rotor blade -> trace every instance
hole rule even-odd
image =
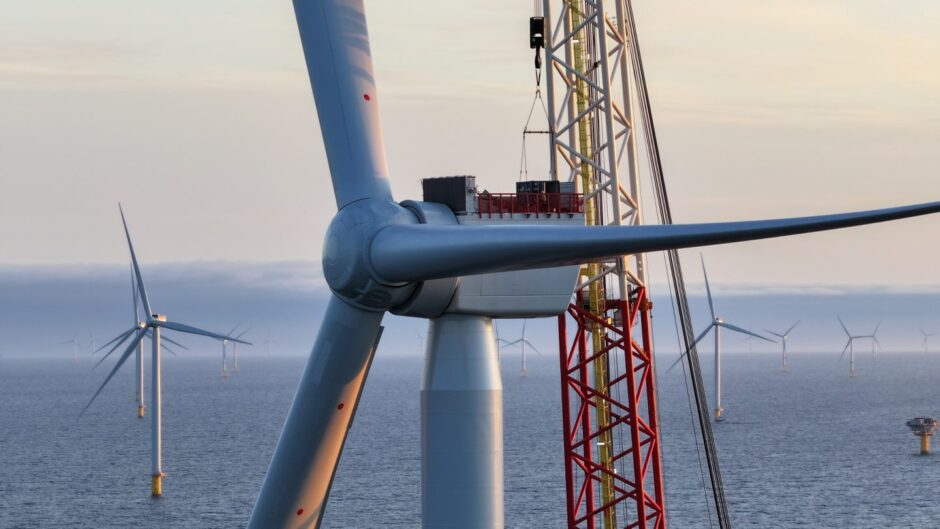
[[[789,219],[705,224],[625,226],[440,225],[389,225],[378,231],[372,240],[369,259],[375,273],[384,283],[418,281],[489,272],[530,269],[579,264],[589,261],[631,254],[771,238],[854,226],[940,212],[940,201],[927,204],[873,211]]]
[[[842,321],[840,316],[836,316],[845,333],[850,339],[852,336],[844,322]]]
[[[104,355],[98,361],[94,366],[95,368],[103,362],[116,350],[133,334],[133,332],[140,329],[136,327],[131,329],[124,334],[122,339],[113,345],[111,349]]]
[[[119,209],[129,248],[135,275],[138,290],[143,304],[146,311],[146,318],[149,320],[153,314],[142,278],[141,273],[129,232],[129,231],[122,207],[119,203]]]
[[[801,320],[799,320],[791,326],[784,334],[786,336],[788,336],[801,322]]]
[[[205,336],[217,339],[218,340],[225,340],[231,342],[235,342],[247,345],[253,345],[249,342],[245,341],[233,337],[204,330],[181,323],[167,321],[158,323],[161,327],[180,332]]]
[[[251,330],[250,328],[247,328],[235,337],[237,339],[239,339]]]
[[[768,338],[758,334],[728,323],[727,322],[723,322],[717,325],[736,332],[752,336],[759,339],[772,343],[776,343],[776,342]]]
[[[541,351],[539,349],[526,339],[523,339],[523,342],[536,352],[537,354],[542,355]]]
[[[112,378],[129,357],[139,343],[144,338],[145,334],[144,330],[139,330],[137,334],[122,355],[112,370],[88,403],[83,409],[79,416],[80,417],[84,414],[97,397]]]
[[[176,341],[165,336],[161,336],[161,342],[165,341],[182,349],[188,351],[189,349],[188,347]]]
[[[706,289],[708,303],[712,320],[716,319],[715,310],[712,297],[703,255],[700,252],[700,257],[702,265],[703,273]]]
[[[872,337],[875,337],[877,334],[883,322],[881,321],[880,320],[878,324],[877,324],[875,329],[872,334]]]
[[[95,350],[95,352],[99,352],[119,340],[125,337],[133,332],[138,327],[134,327],[129,330],[121,333],[114,338]]]
[[[391,199],[383,136],[381,130],[377,95],[364,8],[362,0],[294,0],[294,7],[330,169],[337,206],[340,210],[349,203],[366,198]]]
[[[874,342],[883,353],[884,350],[877,337],[874,336],[872,337]]]
[[[697,345],[701,340],[705,338],[715,325],[716,324],[712,323],[700,334],[690,346],[689,350]],[[667,369],[666,374],[667,374],[679,364],[684,357],[688,354],[688,349],[678,356],[680,357]]]
[[[767,330],[769,329],[764,329],[765,331],[766,332],[775,336],[782,339],[785,337],[783,334],[779,334],[773,331]]]
[[[843,359],[846,352],[849,348],[851,344],[853,339],[849,338],[839,358],[839,362]]]
[[[315,343],[248,525],[248,529],[283,528],[316,528],[322,518],[335,471],[381,334],[383,313],[362,311],[333,296],[329,303]]]
[[[178,356],[176,352],[171,348],[167,345],[163,343],[162,342],[164,338],[165,337],[161,336],[161,344],[160,344],[162,349],[168,352],[174,356]]]

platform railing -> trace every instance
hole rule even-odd
[[[506,215],[510,216],[520,214],[542,216],[553,216],[560,219],[564,215],[570,216],[583,213],[583,205],[582,194],[576,193],[491,193],[485,192],[477,195],[477,212],[479,217],[493,218],[495,216],[502,218]]]

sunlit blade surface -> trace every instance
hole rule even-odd
[[[391,198],[383,137],[381,132],[376,88],[363,3],[361,0],[294,0],[294,7],[327,155],[338,209],[362,198]]]
[[[382,313],[359,310],[334,297],[330,301],[308,363],[296,394],[249,524],[249,529],[284,529],[317,527],[323,514],[333,477],[381,331]]]
[[[140,330],[139,328],[135,327],[130,329],[121,335],[121,339],[116,343],[112,347],[109,351],[98,360],[94,367],[96,367],[106,360],[112,353],[116,350],[136,331]]]
[[[714,321],[716,317],[715,309],[711,292],[703,255],[700,254],[700,256],[703,272],[704,279],[706,288],[707,298],[711,316]]]
[[[734,325],[726,322],[723,322],[719,324],[722,327],[742,334],[749,335],[756,338],[769,342],[774,343],[774,341],[763,336]]]
[[[149,319],[153,314],[142,278],[141,273],[125,217],[121,206],[119,203],[119,208],[129,248],[136,281],[136,285],[146,313],[146,318]]]
[[[221,340],[226,340],[230,342],[235,342],[250,345],[252,343],[229,336],[220,334],[179,323],[167,321],[168,322],[160,322],[159,325],[164,328],[180,332],[205,336]]]
[[[790,219],[706,224],[629,226],[511,226],[391,225],[377,232],[370,248],[370,260],[376,274],[386,282],[417,281],[479,273],[540,268],[570,264],[580,264],[587,261],[630,254],[748,241],[843,228],[940,212],[940,202],[873,211]]]
[[[115,374],[135,350],[140,341],[145,337],[146,333],[142,330],[138,330],[138,332],[104,381],[85,407],[83,409],[80,415],[83,415]]]

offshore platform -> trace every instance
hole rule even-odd
[[[911,430],[914,435],[920,438],[921,442],[920,447],[920,455],[928,455],[930,452],[930,438],[933,436],[938,425],[937,419],[930,417],[917,417],[906,422],[906,424]]]

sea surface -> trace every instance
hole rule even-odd
[[[178,528],[197,529],[245,527],[305,361],[300,358],[261,358],[243,355],[240,371],[223,380],[216,359],[168,357],[164,367],[165,497],[156,500],[149,498],[150,421],[136,419],[132,370],[120,373],[83,418],[77,416],[106,373],[88,361],[0,359],[0,528]],[[792,354],[792,371],[780,372],[776,354],[725,354],[724,404],[727,420],[714,426],[733,524],[737,528],[940,528],[940,455],[919,456],[917,439],[905,428],[905,421],[919,415],[940,416],[940,355],[886,353],[873,360],[865,355],[858,360],[860,376],[852,379],[836,354]],[[420,514],[419,391],[422,365],[420,358],[380,358],[376,360],[336,478],[323,527],[333,528],[418,527]],[[510,528],[562,528],[565,520],[557,360],[548,356],[530,358],[530,377],[518,377],[518,356],[503,357],[506,526]],[[669,528],[710,528],[706,496],[682,373],[677,371],[659,376]],[[710,386],[709,356],[702,356]]]

